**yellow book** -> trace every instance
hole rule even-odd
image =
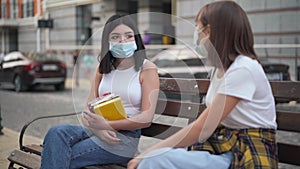
[[[116,120],[125,119],[126,117],[126,113],[121,99],[120,96],[116,96],[116,97],[111,98],[99,103],[95,105],[93,105],[94,112],[100,115],[109,120]]]

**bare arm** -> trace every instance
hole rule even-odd
[[[101,75],[98,71],[98,66],[95,70],[94,76],[94,80],[92,82],[91,88],[89,94],[88,99],[87,97],[86,103],[84,109],[88,110],[89,109],[88,106],[88,102],[95,98],[99,96],[98,93],[98,88],[95,86],[99,86],[100,83],[102,78],[102,73]],[[84,118],[84,115],[82,115],[82,120],[83,124],[87,126],[87,123]]]
[[[98,66],[95,70],[94,76],[94,80],[92,81],[92,85],[90,91],[87,101],[88,102],[97,97],[99,97],[98,92],[98,87],[100,83],[102,78],[102,74],[99,73],[98,68],[99,68]]]
[[[120,139],[117,137],[115,132],[111,130],[99,130],[91,128],[89,128],[94,134],[103,140],[110,144],[120,144]],[[98,67],[95,69],[94,80],[92,83],[92,84],[88,98],[86,102],[86,107],[84,108],[88,110],[87,103],[93,99],[97,97],[99,97],[98,90],[98,86],[99,86],[102,79],[102,73],[101,75],[98,71]],[[86,121],[84,117],[83,116],[82,121],[85,126],[88,126],[88,122]]]

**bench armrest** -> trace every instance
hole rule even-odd
[[[19,144],[20,150],[24,150],[23,141],[24,134],[28,126],[34,122],[41,119],[52,118],[63,117],[77,115],[82,113],[80,112],[73,112],[75,113],[61,114],[55,115],[45,116],[41,116],[31,120],[31,121],[28,122],[22,127],[19,138]]]

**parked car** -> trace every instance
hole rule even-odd
[[[186,78],[208,78],[211,67],[206,66],[204,65],[205,59],[197,54],[195,51],[184,46],[175,46],[175,47],[165,50],[161,52],[154,56],[151,60],[158,68],[158,73],[160,77]]]
[[[16,92],[24,91],[34,86],[39,85],[54,85],[56,90],[63,90],[65,87],[66,71],[67,73],[66,64],[63,62],[58,60],[54,57],[44,53],[35,53],[32,55],[28,55],[28,57],[24,56],[24,54],[18,51],[16,51],[8,54],[4,57],[3,61],[0,66],[0,84],[3,85],[8,84],[13,86]]]
[[[158,73],[160,77],[165,77],[186,78],[208,78],[211,71],[213,67],[206,66],[202,63],[205,63],[206,59],[202,57],[195,53],[195,51],[184,46],[175,46],[175,47],[165,50],[161,52],[154,56],[151,60],[153,62],[157,65],[158,69]],[[268,79],[274,81],[290,80],[289,65],[284,64],[280,63],[272,63],[265,59],[261,59],[262,65]]]
[[[272,81],[276,81],[291,80],[290,75],[289,69],[289,65],[288,65],[281,63],[272,63],[262,59],[262,61],[261,59],[262,65],[268,79],[268,80]]]

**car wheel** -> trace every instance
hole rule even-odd
[[[60,91],[65,89],[65,82],[60,83],[55,85],[55,90]]]
[[[24,84],[23,83],[20,75],[17,75],[14,80],[14,85],[16,93],[17,92],[23,91],[25,88]]]

